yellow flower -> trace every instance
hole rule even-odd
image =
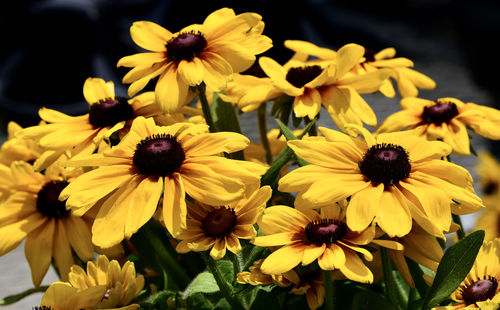
[[[95,309],[94,307],[103,297],[106,292],[106,286],[95,286],[86,290],[81,291],[65,282],[56,282],[51,284],[44,294],[42,298],[40,307],[34,307],[34,310],[64,310],[87,309]]]
[[[189,87],[198,85],[204,82],[210,90],[219,91],[225,88],[233,73],[243,72],[255,62],[255,56],[271,48],[272,44],[271,40],[262,34],[264,27],[261,16],[255,13],[245,13],[236,15],[232,9],[222,8],[212,13],[204,20],[203,24],[196,24],[186,27],[174,34],[155,23],[144,21],[134,22],[130,29],[131,37],[136,44],[150,52],[127,56],[120,59],[117,65],[132,68],[123,78],[123,83],[131,84],[128,90],[130,97],[142,90],[151,79],[159,76],[155,89],[157,100],[165,112],[174,112],[178,110],[193,98],[193,93],[189,92]]]
[[[474,230],[485,230],[485,236],[484,240],[490,241],[496,238],[500,238],[500,206],[498,202],[494,205],[486,205],[486,207],[480,214],[477,218],[475,224]]]
[[[182,232],[177,238],[182,240],[176,247],[177,252],[182,253],[186,253],[190,251],[205,251],[211,248],[210,254],[213,259],[218,260],[225,256],[226,252],[226,248],[234,254],[238,254],[242,248],[239,239],[252,239],[257,235],[254,225],[258,217],[266,206],[266,202],[270,199],[273,190],[268,186],[264,186],[248,197],[224,206],[213,207],[200,203],[188,204],[188,213],[190,217],[186,220],[187,227],[186,231]]]
[[[500,287],[497,285],[500,280],[500,238],[490,241],[485,241],[482,246],[470,271],[459,287],[452,293],[451,298],[459,304],[451,306],[445,306],[432,308],[438,310],[451,310],[467,308],[468,309],[497,309],[500,305]]]
[[[82,175],[63,190],[59,199],[68,199],[67,205],[80,215],[86,212],[99,202],[100,207],[92,228],[93,243],[104,248],[112,246],[131,236],[155,214],[159,200],[163,197],[163,219],[166,227],[173,236],[177,236],[186,226],[187,211],[185,200],[186,193],[195,200],[211,205],[223,205],[242,198],[246,191],[252,191],[259,187],[260,175],[266,171],[263,166],[249,162],[227,159],[221,156],[222,152],[235,152],[248,146],[248,139],[242,135],[230,132],[206,133],[207,125],[195,125],[188,123],[180,123],[170,126],[157,126],[152,118],[137,117],[134,121],[129,132],[118,145],[103,153],[67,162],[75,166],[97,166],[98,168]]]
[[[413,219],[431,234],[444,237],[443,232],[449,230],[451,223],[451,212],[458,214],[466,214],[474,212],[483,206],[480,198],[474,193],[471,176],[467,170],[457,165],[439,159],[452,151],[448,144],[438,141],[427,141],[409,132],[385,133],[375,137],[364,128],[352,125],[347,127],[353,134],[362,134],[364,138],[354,138],[340,132],[324,128],[319,128],[327,141],[287,141],[297,156],[312,164],[294,170],[280,179],[278,190],[288,192],[299,191],[295,205],[300,208],[318,208],[351,197],[350,204],[347,210],[347,224],[353,231],[363,231],[374,221],[391,237],[409,234]]]
[[[478,162],[475,168],[476,173],[477,172],[479,184],[482,192],[482,197],[485,203],[488,208],[495,208],[500,210],[500,206],[498,203],[500,200],[500,164],[497,158],[492,154],[486,151],[483,151],[478,154]]]
[[[133,262],[127,261],[121,268],[119,263],[115,260],[109,261],[107,257],[103,255],[99,255],[94,262],[87,262],[87,271],[76,265],[72,266],[69,275],[69,281],[73,287],[83,292],[94,287],[104,286],[106,289],[102,299],[93,306],[98,309],[107,308],[120,307],[127,306],[133,299],[144,287],[144,277],[141,275],[137,276],[134,264]],[[139,305],[131,305],[125,309],[134,309],[139,308]]]
[[[7,140],[2,145],[0,149],[0,163],[9,166],[13,161],[21,160],[27,162],[33,162],[41,155],[42,149],[38,145],[35,140],[29,139],[24,139],[16,137],[16,133],[23,128],[15,122],[10,120],[7,127]]]
[[[324,270],[340,270],[344,276],[354,281],[369,283],[373,282],[373,274],[364,264],[357,252],[362,254],[366,260],[371,261],[373,257],[371,253],[363,247],[373,241],[375,234],[375,226],[373,225],[359,232],[351,231],[346,224],[345,209],[336,203],[327,207],[321,208],[321,215],[313,210],[300,210],[285,206],[273,206],[266,209],[258,222],[259,227],[266,236],[257,236],[253,242],[256,246],[282,246],[267,257],[261,267],[262,272],[268,274],[279,274],[284,273],[294,268],[300,263],[304,266],[312,263],[317,260],[320,268]]]
[[[64,202],[58,200],[59,192],[76,176],[82,173],[80,169],[67,172],[54,166],[47,168],[45,175],[33,171],[33,167],[26,162],[18,161],[11,165],[10,173],[0,173],[0,187],[5,186],[10,187],[11,193],[1,206],[0,219],[0,256],[16,248],[26,237],[25,248],[25,254],[30,266],[33,284],[38,288],[53,259],[63,281],[67,280],[67,275],[74,261],[72,250],[84,261],[92,259],[94,255],[94,250],[91,242],[90,225],[86,219],[75,215],[66,209]]]
[[[451,145],[454,153],[460,155],[470,155],[470,150],[469,139],[467,127],[471,128],[475,133],[480,135],[489,139],[500,140],[500,111],[493,108],[477,105],[473,103],[465,103],[455,98],[441,98],[434,101],[418,98],[406,98],[401,100],[400,105],[403,110],[390,115],[380,126],[377,130],[377,133],[398,131],[406,128],[415,129],[415,134],[425,137],[429,140],[441,140]]]
[[[251,267],[249,267],[249,271],[244,271],[237,274],[237,282],[241,284],[250,284],[256,286],[263,286],[267,285],[274,284],[278,286],[285,287],[291,285],[291,281],[287,279],[287,275],[293,271],[288,272],[283,274],[264,274],[261,270],[261,266],[264,260],[260,259],[255,261]]]
[[[17,132],[17,137],[37,140],[42,148],[47,149],[34,164],[36,170],[41,171],[51,164],[66,152],[70,152],[71,157],[88,155],[92,153],[115,132],[124,129],[126,122],[139,115],[148,116],[158,111],[152,92],[146,93],[131,99],[115,96],[114,85],[112,81],[107,82],[99,78],[89,78],[84,82],[83,91],[85,99],[89,104],[89,113],[79,116],[72,116],[47,108],[39,109],[39,115],[46,124],[26,128]]]

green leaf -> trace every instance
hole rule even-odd
[[[235,277],[233,263],[228,260],[222,259],[215,262],[217,265],[224,278],[228,283],[232,283]]]
[[[424,272],[418,263],[415,262],[407,258],[405,258],[411,275],[414,281],[416,290],[417,290],[420,296],[425,296],[429,287],[423,278]]]
[[[472,267],[476,257],[483,242],[485,234],[483,230],[479,230],[473,232],[463,239],[449,248],[445,253],[439,265],[432,285],[425,296],[422,309],[429,309],[437,305],[449,297],[452,292],[457,288],[468,273]]]
[[[299,137],[296,137],[290,129],[278,119],[276,119],[276,123],[277,122],[287,141],[294,140],[298,140],[302,138],[314,125],[316,121],[314,120],[309,123],[306,127],[307,131],[304,130]],[[296,155],[295,155],[297,162],[299,166],[304,166],[310,164]]]
[[[214,293],[220,290],[214,277],[210,272],[206,271],[199,274],[193,280],[187,287],[184,292],[182,296],[184,299],[196,293]]]
[[[395,309],[402,309],[406,305],[407,301],[407,296],[405,302],[403,294],[400,289],[397,282],[395,275],[393,271],[394,268],[387,249],[382,246],[380,250],[381,252],[382,263],[384,278],[385,292],[391,303]]]
[[[381,295],[373,291],[369,290],[364,290],[359,292],[355,295],[353,300],[351,309],[354,310],[393,310],[395,309],[392,304]]]
[[[6,296],[5,298],[1,299],[0,300],[0,306],[9,305],[14,303],[34,293],[43,292],[47,291],[48,286],[41,286],[37,288],[32,288],[20,293],[12,295]]]

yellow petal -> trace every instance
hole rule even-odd
[[[365,50],[361,45],[351,43],[343,46],[337,51],[336,60],[337,64],[336,65],[337,70],[336,71],[336,76],[341,77],[350,70],[357,64],[358,64],[361,58],[365,54]]]
[[[318,263],[321,269],[326,270],[332,270],[341,268],[346,262],[346,257],[343,249],[335,244],[330,244],[325,250],[322,255],[318,259]]]
[[[360,259],[356,253],[350,250],[346,250],[344,253],[346,258],[345,260],[345,264],[339,268],[342,273],[349,279],[355,281],[365,283],[373,283],[373,275],[369,268],[365,266],[361,259]]]
[[[178,66],[178,71],[180,76],[184,81],[184,82],[190,86],[195,86],[201,84],[204,78],[205,74],[205,70],[203,65],[200,59],[195,56],[191,61],[181,60]]]
[[[173,173],[170,177],[166,177],[165,180],[163,202],[163,219],[166,227],[173,236],[179,235],[182,231],[186,229],[186,223],[187,209],[185,200],[184,179],[179,173]]]
[[[179,111],[186,103],[188,97],[189,85],[185,83],[183,79],[181,79],[174,65],[169,65],[161,75],[156,85],[155,90],[157,101],[160,105],[165,113],[175,113]]]
[[[83,93],[86,101],[90,104],[94,104],[98,102],[107,98],[114,99],[115,95],[113,83],[112,81],[106,83],[103,79],[99,78],[92,78],[90,77],[86,79],[83,88]],[[107,84],[111,82],[111,85]]]
[[[35,230],[32,231],[28,236],[25,243],[25,254],[31,270],[32,281],[35,287],[39,286],[47,271],[52,260],[52,256],[55,227],[55,219],[51,219],[46,222]]]
[[[130,28],[130,34],[134,42],[141,47],[147,50],[158,52],[166,51],[165,43],[172,37],[172,33],[164,28],[155,23],[147,21],[138,21],[134,22]]]
[[[412,218],[404,198],[397,188],[389,187],[382,194],[375,220],[377,223],[391,238],[395,236],[402,237],[410,232],[412,225]]]
[[[266,274],[280,274],[289,271],[299,264],[302,260],[304,248],[303,245],[297,244],[292,245],[288,245],[281,248],[270,254],[264,261],[261,266],[261,271]]]
[[[54,246],[52,254],[54,258],[54,262],[60,275],[62,281],[68,281],[68,275],[71,267],[74,263],[73,254],[68,239],[66,230],[63,223],[59,221],[55,224],[56,228],[54,235],[54,243],[58,246]]]
[[[380,207],[380,201],[384,188],[384,184],[379,184],[376,186],[369,186],[353,195],[346,213],[347,224],[349,228],[355,231],[361,231],[368,227],[376,215],[378,210]]]

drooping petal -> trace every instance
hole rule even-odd
[[[186,224],[187,208],[185,200],[184,179],[180,174],[174,173],[170,177],[166,177],[164,181],[165,185],[163,200],[163,218],[165,225],[170,233],[174,236],[179,235],[182,231],[186,229]]]
[[[379,184],[376,186],[369,186],[353,195],[346,213],[347,224],[351,230],[357,231],[361,231],[368,227],[376,215],[379,207],[380,209],[380,200],[384,190],[384,184]]]
[[[26,258],[30,266],[32,279],[35,288],[39,286],[49,267],[52,260],[52,256],[55,228],[55,218],[47,221],[29,234],[25,243],[25,252]]]

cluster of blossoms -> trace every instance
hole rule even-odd
[[[368,284],[385,283],[386,296],[393,302],[387,278],[398,272],[402,284],[426,301],[423,291],[416,291],[417,286],[430,285],[443,257],[446,234],[462,231],[459,215],[472,214],[485,206],[474,190],[470,172],[450,161],[450,154],[469,156],[472,150],[467,128],[486,138],[500,140],[500,111],[449,97],[432,100],[417,98],[419,89],[435,89],[435,81],[413,69],[413,62],[389,48],[376,52],[352,42],[335,51],[306,41],[289,40],[284,43],[295,54],[283,65],[261,54],[272,48],[272,40],[264,34],[264,23],[258,13],[237,13],[227,7],[211,13],[202,24],[195,24],[173,33],[150,21],[137,21],[130,28],[131,39],[147,52],[121,58],[116,65],[131,68],[121,82],[129,85],[127,96],[116,95],[113,82],[90,76],[83,85],[83,96],[89,105],[88,114],[72,116],[47,108],[39,109],[40,125],[24,128],[9,122],[8,139],[0,148],[0,256],[10,252],[24,240],[34,286],[38,288],[52,263],[62,280],[48,287],[38,309],[115,309],[199,307],[210,305],[226,309],[249,309],[281,292],[304,295],[309,309],[332,309],[342,296],[333,297],[333,283],[355,283],[349,289],[370,290]],[[500,304],[498,282],[500,278],[500,252],[497,230],[483,246],[470,273],[448,301],[440,300],[443,309],[472,308],[496,309]],[[378,93],[389,98],[396,97],[396,87],[402,108],[377,126],[377,117],[361,94]],[[237,121],[236,108],[243,113],[257,111],[261,142],[255,144],[242,134]],[[498,199],[498,166],[484,168],[482,187],[493,205]],[[273,102],[271,113],[278,118],[279,129],[266,130],[266,103]],[[339,130],[315,126],[323,108]],[[302,302],[287,295],[281,299],[289,306]],[[306,128],[291,131],[286,125],[291,122],[297,127],[303,122]]]

